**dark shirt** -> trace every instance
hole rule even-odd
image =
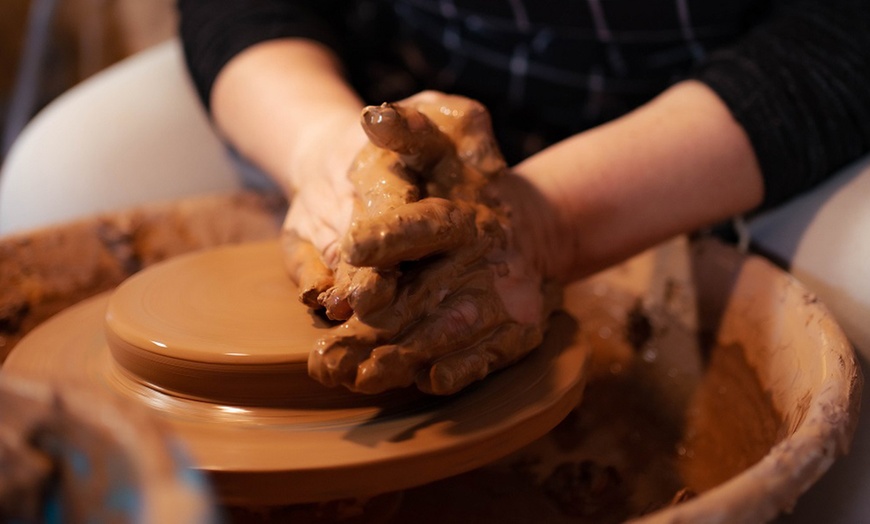
[[[555,141],[621,115],[646,102],[676,81],[694,77],[710,85],[724,100],[750,137],[765,177],[765,207],[776,205],[820,182],[837,169],[870,150],[870,9],[863,0],[780,1],[772,0],[588,0],[584,1],[478,0],[389,0],[373,1],[323,0],[179,0],[182,36],[186,57],[199,93],[207,107],[212,82],[228,60],[250,45],[273,38],[302,37],[320,41],[335,50],[348,68],[350,80],[368,103],[397,100],[423,89],[436,89],[477,98],[489,107],[497,134],[508,159],[514,162]]]

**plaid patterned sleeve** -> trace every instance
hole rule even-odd
[[[339,12],[334,1],[324,0],[307,2],[276,0],[178,0],[177,5],[180,16],[179,30],[189,71],[201,100],[208,108],[211,87],[219,72],[228,61],[243,50],[259,42],[282,37],[303,37],[322,42],[335,49],[340,49],[339,26],[335,13]]]
[[[711,86],[723,99],[749,135],[765,175],[767,206],[775,205],[808,188],[870,148],[870,21],[866,0],[601,0],[544,1],[516,0],[179,0],[182,37],[194,81],[206,105],[212,82],[225,63],[243,48],[263,40],[288,36],[311,38],[328,44],[343,57],[352,82],[371,104],[399,98],[423,89],[437,89],[477,98],[488,106],[508,160],[514,162],[555,141],[621,115],[642,104],[677,81],[693,76]]]
[[[423,85],[447,91],[457,91],[484,101],[492,111],[505,150],[517,153],[515,161],[548,143],[612,119],[644,103],[678,79],[685,78],[693,66],[705,58],[709,51],[731,42],[746,30],[747,13],[756,10],[756,0],[735,0],[715,3],[702,0],[581,0],[569,2],[535,2],[528,0],[395,0],[394,5],[404,39],[402,45],[411,50],[407,67]]]
[[[703,0],[589,0],[566,2],[459,0],[399,0],[395,2],[399,18],[413,36],[416,55],[426,57],[416,70],[429,86],[462,92],[485,101],[493,111],[506,150],[523,156],[548,143],[620,115],[645,102],[674,82],[692,76],[707,83],[719,94],[748,133],[762,167],[766,189],[765,207],[772,207],[813,186],[870,149],[870,39],[870,10],[865,0],[822,0],[710,2]]]

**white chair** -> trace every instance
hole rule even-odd
[[[0,174],[0,235],[43,227],[85,216],[158,201],[169,200],[212,192],[229,191],[242,187],[238,166],[214,132],[185,71],[179,41],[171,40],[133,56],[89,78],[54,100],[30,121],[13,143]]]
[[[817,189],[780,208],[754,219],[749,226],[752,240],[761,250],[775,258],[786,262],[791,273],[814,291],[828,307],[836,312],[839,323],[863,352],[865,358],[870,359],[870,266],[870,155],[853,164]]]

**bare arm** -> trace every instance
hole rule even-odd
[[[212,112],[218,128],[237,149],[275,179],[289,194],[296,189],[311,169],[320,168],[345,174],[353,157],[366,141],[358,122],[363,103],[345,81],[339,61],[328,48],[312,41],[300,39],[279,39],[257,44],[234,57],[217,77],[211,95]],[[330,152],[321,156],[333,163],[327,166],[312,166],[307,163],[312,149],[328,148]]]
[[[652,102],[618,120],[565,140],[515,166],[520,180],[505,179],[505,191],[518,194],[509,197],[529,224],[528,249],[547,273],[566,282],[608,266],[673,235],[695,230],[756,207],[762,200],[763,188],[760,171],[748,138],[717,95],[701,82],[686,81],[672,87]],[[299,185],[305,174],[311,174],[302,157],[325,142],[333,151],[324,157],[335,164],[329,168],[343,175],[366,138],[357,124],[362,103],[344,80],[337,60],[324,46],[305,40],[276,40],[256,45],[233,59],[219,75],[212,94],[213,113],[220,129],[242,152],[275,177],[289,191]],[[527,184],[537,191],[546,209],[532,198]],[[341,140],[329,130],[342,128],[349,138]]]
[[[519,212],[518,231],[528,230],[522,249],[534,258],[545,274],[563,281],[570,281],[606,267],[674,235],[693,231],[749,210],[761,203],[764,191],[761,173],[747,136],[715,93],[701,82],[687,81],[676,85],[648,104],[618,120],[569,138],[533,156],[515,167],[516,177],[507,178],[502,189]]]
[[[284,225],[285,238],[311,243],[332,269],[337,256],[338,242],[349,224],[353,202],[353,188],[347,176],[352,161],[367,140],[359,122],[363,103],[345,80],[337,57],[325,46],[306,39],[276,39],[256,44],[234,57],[220,72],[211,91],[212,114],[219,130],[240,152],[279,183],[292,204]],[[288,254],[296,253],[298,242],[294,240],[288,246]],[[317,273],[326,270],[318,265]]]

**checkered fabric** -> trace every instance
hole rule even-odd
[[[692,76],[708,84],[720,95],[750,137],[765,177],[765,207],[776,205],[820,182],[836,170],[870,150],[870,24],[868,0],[455,0],[179,0],[182,37],[190,70],[206,108],[212,83],[225,63],[243,49],[264,40],[286,37],[315,39],[334,49],[343,58],[351,81],[368,103],[396,100],[423,89],[438,89],[479,99],[492,111],[496,134],[512,163],[555,141],[621,115],[647,101],[673,83]]]

